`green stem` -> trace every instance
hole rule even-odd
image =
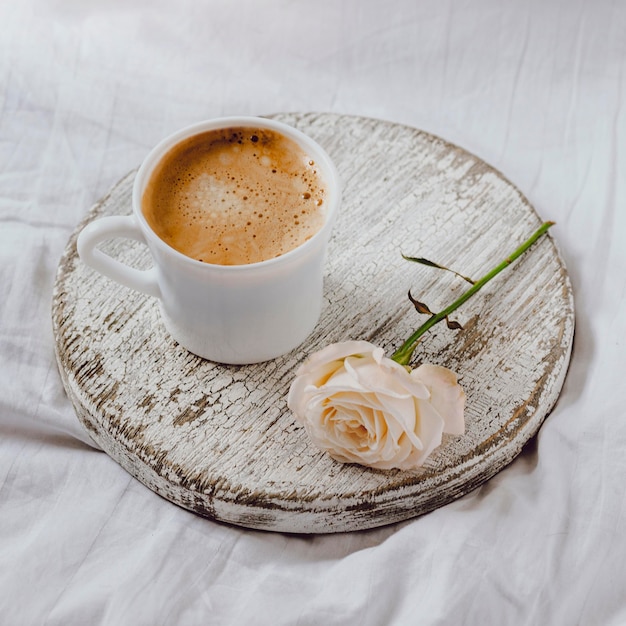
[[[526,251],[555,223],[553,222],[545,222],[535,232],[508,257],[479,280],[463,294],[449,306],[438,313],[431,316],[428,321],[418,328],[391,357],[395,361],[402,365],[408,365],[417,344],[422,335],[439,322],[443,320],[470,298],[492,279]]]

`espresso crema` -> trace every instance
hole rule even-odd
[[[223,265],[243,265],[262,261],[279,256],[301,245],[321,229],[326,217],[326,186],[317,165],[296,142],[273,130],[258,128],[235,127],[204,132],[181,141],[163,157],[152,173],[142,197],[142,211],[150,226],[161,239],[180,252],[199,261]]]

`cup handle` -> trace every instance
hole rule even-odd
[[[111,279],[125,286],[154,297],[161,298],[161,292],[157,280],[157,274],[155,266],[147,270],[139,270],[131,267],[119,261],[97,249],[97,245],[104,241],[116,238],[125,238],[135,240],[147,246],[145,238],[133,216],[111,216],[98,219],[89,223],[79,234],[77,241],[77,248],[80,259],[87,265]]]

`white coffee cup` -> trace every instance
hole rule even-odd
[[[133,215],[104,217],[89,223],[79,234],[77,246],[80,259],[92,268],[123,285],[159,299],[163,323],[173,339],[194,354],[212,361],[231,364],[249,364],[276,358],[298,347],[314,329],[321,313],[324,265],[327,244],[340,202],[340,185],[336,168],[325,150],[305,134],[285,124],[265,118],[247,117],[230,117],[206,121],[184,128],[159,143],[146,157],[135,178],[132,199]],[[273,130],[295,141],[315,162],[326,185],[326,219],[321,229],[303,244],[275,258],[244,265],[221,265],[205,263],[186,256],[168,245],[152,230],[142,212],[142,195],[153,169],[173,146],[194,135],[207,131],[231,127],[247,127]],[[97,249],[99,243],[114,238],[129,238],[145,244],[151,252],[154,266],[148,270],[136,270]]]

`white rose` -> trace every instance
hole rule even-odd
[[[365,341],[349,341],[330,345],[309,357],[298,370],[289,391],[288,405],[316,445],[338,461],[363,465],[378,469],[411,469],[420,466],[442,441],[442,432],[459,435],[464,433],[464,411],[465,395],[454,373],[446,368],[433,365],[422,365],[411,371],[385,356],[383,349]]]

